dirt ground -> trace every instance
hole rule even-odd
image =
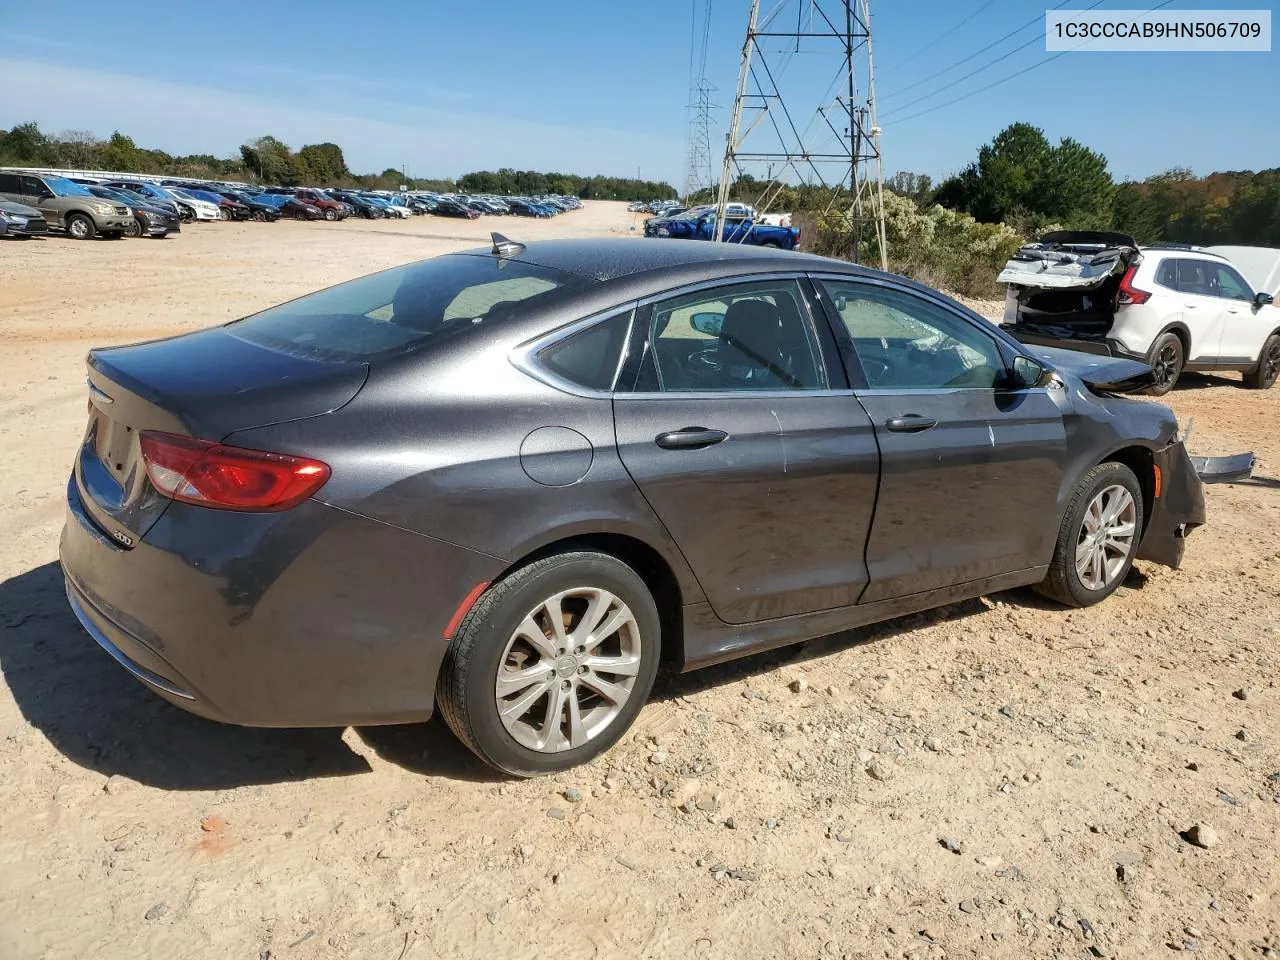
[[[318,958],[545,957],[1154,958],[1176,950],[1213,958],[1280,956],[1280,636],[1280,392],[1245,392],[1230,378],[1192,377],[1168,398],[1181,418],[1194,417],[1193,453],[1257,452],[1262,460],[1254,482],[1208,489],[1210,524],[1193,536],[1181,572],[1143,564],[1113,599],[1089,611],[1063,612],[1023,591],[973,601],[687,676],[662,678],[632,735],[592,766],[553,779],[502,783],[469,757],[440,726],[267,732],[221,726],[186,715],[146,692],[91,642],[68,612],[55,559],[64,487],[85,418],[84,353],[88,348],[200,328],[374,269],[473,245],[495,227],[519,238],[628,232],[638,219],[615,204],[596,203],[550,221],[445,221],[193,225],[168,241],[0,243],[0,675],[0,958]],[[1200,823],[1202,848],[1180,835]]]

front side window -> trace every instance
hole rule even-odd
[[[267,310],[226,326],[227,332],[266,347],[309,358],[363,361],[410,350],[498,320],[517,304],[529,305],[564,289],[579,289],[589,282],[571,274],[518,261],[467,255],[450,255],[395,268],[344,283]]]
[[[826,291],[851,339],[870,389],[994,389],[1006,379],[1006,367],[996,340],[948,308],[908,292],[882,286],[840,281],[823,281]]]
[[[798,283],[794,280],[769,280],[698,291],[654,304],[649,317],[649,354],[654,366],[642,372],[636,390],[669,392],[776,391],[824,389],[828,385],[817,336]]]
[[[1252,292],[1247,284],[1237,271],[1224,264],[1212,264],[1216,277],[1216,292],[1218,296],[1229,299],[1245,301],[1250,301],[1253,297]]]

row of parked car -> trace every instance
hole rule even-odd
[[[474,219],[484,215],[514,215],[550,217],[582,206],[576,197],[502,197],[441,194],[426,191],[397,193],[329,188],[253,187],[242,184],[70,175],[33,169],[0,169],[0,236],[27,237],[59,230],[76,239],[138,237],[162,238],[180,231],[183,223],[222,220],[271,222],[283,218],[336,221],[351,217],[374,219],[403,218],[427,214]]]

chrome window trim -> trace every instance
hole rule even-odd
[[[517,369],[538,381],[568,394],[589,399],[610,399],[614,394],[618,377],[627,359],[638,302],[632,301],[614,306],[540,335],[513,348],[507,358]],[[622,348],[608,388],[604,390],[597,390],[583,386],[558,375],[538,362],[538,354],[579,333],[628,312],[630,313]]]
[[[670,399],[680,400],[705,399],[723,400],[728,399],[774,399],[832,397],[838,396],[852,398],[856,393],[850,388],[834,389],[824,388],[820,389],[735,391],[731,390],[618,393],[614,395],[614,399],[620,401]]]

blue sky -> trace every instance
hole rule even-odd
[[[350,166],[361,173],[404,164],[412,175],[445,176],[501,166],[661,178],[680,186],[684,177],[691,20],[701,21],[705,0],[495,0],[461,3],[384,0],[368,11],[324,0],[223,0],[214,7],[192,3],[65,0],[50,4],[9,3],[0,19],[0,129],[31,119],[49,131],[88,130],[103,136],[118,128],[146,147],[229,156],[245,141],[269,132],[294,146],[331,139],[342,146]],[[1041,34],[1045,5],[1024,0],[872,0],[886,176],[901,169],[943,176],[972,160],[977,147],[1015,119],[1041,125],[1053,141],[1069,135],[1106,154],[1116,177],[1138,177],[1183,165],[1200,172],[1280,166],[1280,125],[1275,120],[1280,53],[1071,53],[1003,85],[913,120],[912,114],[1048,59],[1041,39],[961,83],[956,79]],[[706,76],[717,88],[713,149],[719,150],[729,113],[749,1],[712,0]],[[835,61],[815,53],[791,58],[782,85],[804,126],[835,69]],[[1041,21],[959,68],[904,90],[1037,16]],[[1172,9],[1237,9],[1245,3],[1174,0]],[[1146,8],[1133,0],[1105,0],[1100,9]],[[766,12],[779,0],[761,0]]]

